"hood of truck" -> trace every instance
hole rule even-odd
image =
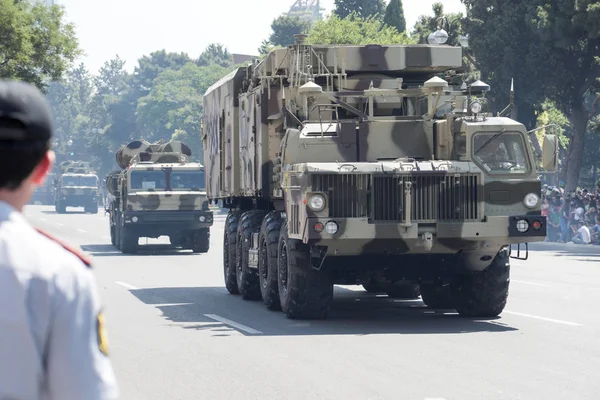
[[[207,196],[205,192],[189,191],[138,191],[140,192],[128,193],[127,198],[127,208],[133,211],[174,211],[172,210],[189,211],[202,210],[204,202],[207,202]],[[208,209],[208,203],[204,208]]]
[[[98,190],[97,187],[74,186],[63,186],[60,188],[60,192],[65,195],[89,195],[96,194]]]

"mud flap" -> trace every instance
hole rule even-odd
[[[509,246],[509,257],[514,259],[521,260],[527,260],[528,258],[528,244],[527,242],[523,244],[525,245],[524,251],[525,255],[521,257],[521,243],[517,243],[517,252],[516,256],[512,256],[512,245]]]

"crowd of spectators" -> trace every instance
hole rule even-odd
[[[600,213],[598,209],[600,205],[600,181],[598,181],[594,192],[586,189],[579,189],[575,192],[565,193],[562,188],[545,185],[542,188],[542,214],[547,217],[548,228],[546,241],[567,243],[600,245]]]

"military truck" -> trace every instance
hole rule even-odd
[[[61,214],[65,213],[67,207],[83,207],[86,213],[98,213],[99,190],[99,182],[98,177],[88,161],[74,161],[70,160],[59,163],[59,173],[54,182],[54,204],[57,213]]]
[[[208,88],[203,101],[202,139],[207,171],[207,191],[210,201],[222,200],[229,210],[224,229],[223,271],[227,290],[246,299],[263,300],[269,310],[281,309],[288,318],[325,318],[333,298],[333,284],[362,285],[369,291],[384,291],[395,297],[418,297],[430,308],[453,309],[465,317],[493,317],[501,313],[507,301],[510,267],[511,246],[545,240],[547,220],[541,214],[540,187],[533,152],[522,123],[491,112],[485,94],[491,88],[480,80],[467,85],[461,76],[462,48],[445,45],[333,46],[307,45],[303,34],[290,47],[273,50],[259,62],[235,70]],[[546,170],[556,169],[556,137],[548,135],[544,141],[543,163]]]
[[[53,205],[55,196],[54,179],[55,173],[49,173],[46,178],[43,185],[38,186],[34,191],[30,200],[29,203],[30,204]]]
[[[109,214],[111,243],[124,253],[132,253],[137,250],[140,238],[157,238],[168,235],[172,245],[186,249],[190,249],[195,253],[205,253],[209,251],[210,237],[210,228],[213,223],[213,213],[210,211],[205,189],[204,167],[199,163],[188,161],[192,150],[186,145],[179,141],[149,143],[143,140],[136,140],[120,147],[116,154],[116,160],[121,170],[111,172],[106,179],[106,187],[110,198],[106,210]]]

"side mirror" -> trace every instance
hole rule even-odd
[[[549,172],[556,172],[558,168],[558,137],[555,135],[545,135],[544,137],[542,151],[542,165],[545,170]]]
[[[110,187],[112,192],[116,193],[118,190],[118,181],[116,176],[114,176],[110,181]]]

